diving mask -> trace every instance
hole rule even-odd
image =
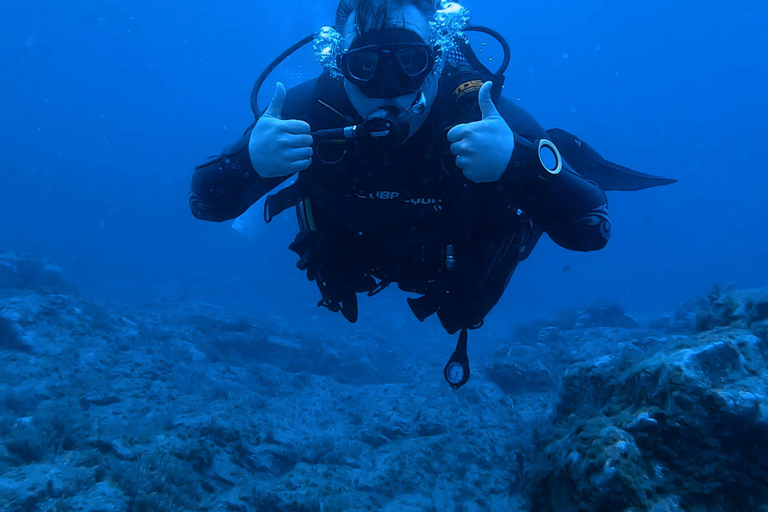
[[[339,56],[339,67],[347,80],[360,89],[362,93],[371,98],[392,98],[414,93],[419,90],[435,67],[435,48],[426,43],[414,32],[400,28],[386,28],[367,32],[359,36],[348,50]]]

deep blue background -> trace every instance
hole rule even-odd
[[[285,249],[293,234],[289,219],[265,227],[260,242],[250,243],[226,225],[195,221],[187,207],[188,184],[194,165],[237,139],[251,119],[248,98],[254,78],[275,55],[297,39],[332,21],[336,2],[284,0],[280,2],[147,1],[115,2],[4,2],[0,12],[0,94],[3,106],[0,125],[0,246],[56,259],[87,291],[116,299],[177,295],[206,296],[213,301],[239,300],[270,307],[303,309],[317,301],[317,292],[294,267],[295,256]],[[752,286],[768,285],[765,195],[768,99],[768,4],[756,0],[726,3],[653,0],[643,2],[587,1],[515,2],[467,0],[475,23],[490,25],[507,36],[515,52],[505,91],[548,127],[561,127],[579,134],[606,157],[642,171],[679,178],[679,185],[642,192],[609,194],[614,231],[609,247],[599,253],[577,254],[560,249],[547,240],[519,270],[496,314],[530,313],[614,298],[639,314],[661,311],[707,290],[715,282]],[[280,68],[293,81],[311,76],[310,69]],[[373,305],[390,308],[386,299]]]

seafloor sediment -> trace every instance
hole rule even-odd
[[[383,330],[320,331],[310,323],[292,324],[272,315],[191,301],[163,300],[135,308],[88,299],[72,290],[55,266],[3,251],[0,261],[0,510],[6,511],[394,511],[755,511],[767,505],[768,376],[767,372],[768,291],[713,291],[644,328],[616,306],[601,306],[534,321],[496,336],[493,349],[473,358],[473,380],[462,390],[452,392],[442,379],[443,356],[418,347],[391,344]]]

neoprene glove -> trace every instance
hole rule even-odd
[[[498,181],[506,170],[515,147],[515,137],[511,129],[499,113],[494,104],[491,97],[492,82],[484,82],[479,92],[478,98],[482,117],[481,121],[458,125],[451,129],[446,136],[451,144],[450,149],[456,157],[456,165],[461,168],[466,178],[477,183],[482,183]]]
[[[253,167],[262,178],[272,178],[288,176],[306,169],[311,165],[313,155],[311,129],[308,123],[298,120],[282,120],[281,116],[286,97],[286,91],[284,85],[278,82],[272,99],[267,109],[257,122],[252,131],[249,141],[249,154]]]

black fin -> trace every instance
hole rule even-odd
[[[440,305],[433,295],[425,295],[420,297],[414,298],[410,297],[406,299],[408,304],[412,311],[419,321],[423,322],[427,318],[433,314],[439,309]]]
[[[678,180],[645,174],[606,160],[595,150],[579,138],[561,129],[551,129],[547,131],[551,141],[555,143],[565,161],[579,174],[596,183],[604,190],[627,191],[634,191],[676,183]]]
[[[358,307],[357,298],[354,292],[351,292],[347,297],[340,301],[340,307],[342,314],[347,321],[351,323],[356,323],[358,319]]]

